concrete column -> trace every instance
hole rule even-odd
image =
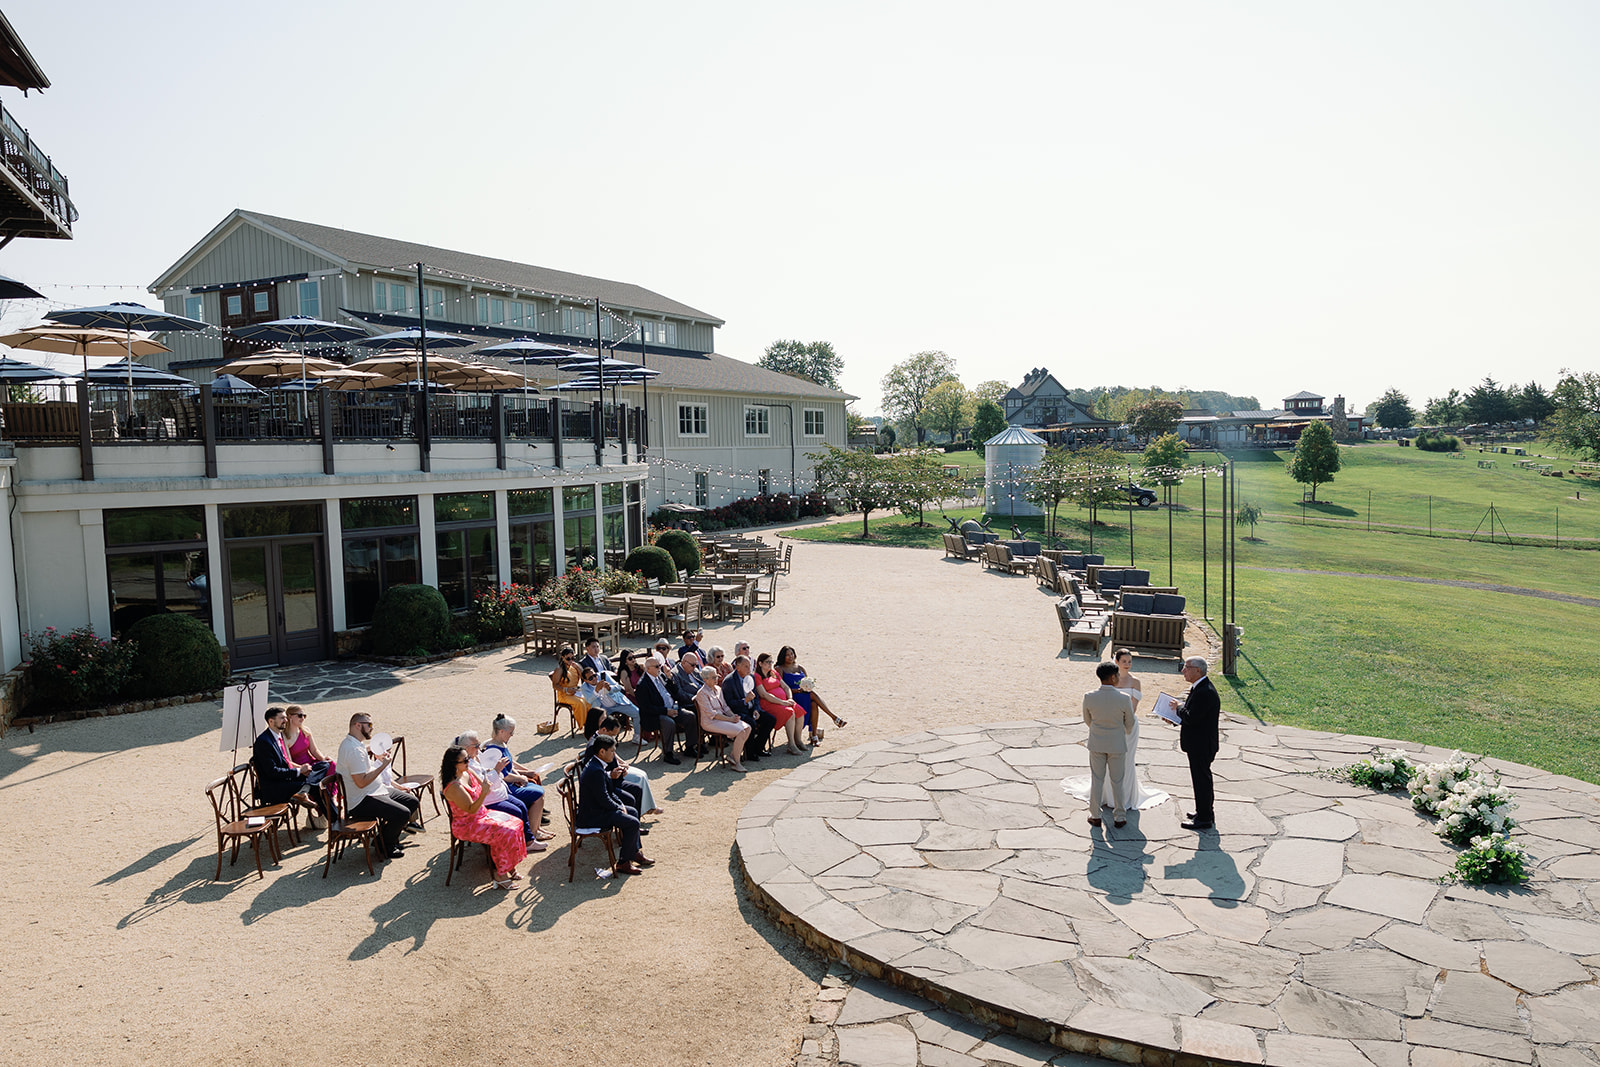
[[[342,540],[342,520],[339,497],[325,499],[325,566],[328,582],[327,586],[329,617],[329,624],[333,633],[346,629],[346,606],[343,579]]]
[[[96,633],[108,638],[111,633],[110,589],[107,571],[103,511],[99,509],[79,510],[79,521],[82,534],[88,619]]]
[[[434,522],[434,493],[418,493],[417,500],[419,531],[419,556],[421,583],[437,588],[438,584],[436,532]]]
[[[204,504],[204,520],[208,562],[206,579],[211,611],[211,624],[218,643],[227,649],[227,612],[230,601],[228,587],[224,580],[224,544],[220,522],[220,510],[217,504]]]
[[[554,570],[557,575],[564,573],[566,568],[564,525],[564,488],[556,485],[552,491],[552,510],[554,557]]]
[[[602,571],[606,570],[605,557],[604,528],[604,515],[601,484],[597,482],[593,486],[596,558],[597,570]]]
[[[510,583],[511,566],[510,528],[507,491],[503,489],[494,490],[494,504],[496,520],[496,562],[499,585],[503,585]]]
[[[0,458],[0,505],[7,519],[0,523],[0,672],[10,671],[22,661],[22,630],[18,592],[16,582],[15,549],[11,524],[12,506],[12,486],[16,461],[14,457]]]

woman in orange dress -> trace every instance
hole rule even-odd
[[[558,665],[549,675],[555,691],[555,705],[570,707],[575,723],[586,724],[590,705],[577,693],[582,681],[581,672],[575,661],[573,648],[563,645],[558,651]]]
[[[775,717],[777,726],[784,729],[787,740],[785,752],[792,755],[802,755],[804,750],[800,747],[800,729],[804,714],[773,665],[772,655],[764,653],[757,658],[755,671],[757,695],[762,709]]]

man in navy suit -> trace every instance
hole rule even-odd
[[[748,762],[758,761],[766,750],[770,735],[776,724],[776,719],[772,714],[761,709],[755,695],[750,656],[741,654],[733,660],[734,671],[722,682],[722,691],[725,699],[734,713],[752,727],[752,741],[746,746],[743,759]]]
[[[1220,696],[1207,674],[1207,663],[1203,657],[1191,657],[1185,661],[1181,675],[1192,686],[1177,710],[1180,720],[1180,747],[1188,757],[1196,807],[1181,824],[1183,828],[1196,831],[1212,829],[1214,825],[1214,787],[1211,766],[1220,746]]]
[[[635,687],[635,699],[640,711],[639,729],[643,732],[658,730],[660,734],[660,749],[663,761],[669,764],[678,764],[682,761],[673,754],[673,739],[681,729],[687,739],[694,718],[689,712],[680,710],[677,698],[669,687],[661,663],[653,657],[646,657],[643,664],[646,674]]]
[[[656,863],[642,854],[639,818],[627,807],[617,790],[608,769],[608,762],[614,758],[615,739],[598,732],[592,742],[592,755],[586,760],[580,773],[577,815],[578,826],[584,828],[615,829],[619,838],[621,858],[615,869],[617,874],[639,874]]]
[[[308,796],[310,765],[294,765],[289,758],[287,745],[282,735],[287,723],[287,710],[280,706],[268,707],[264,715],[266,729],[254,740],[252,760],[257,776],[256,802],[259,806],[286,803],[297,797]]]

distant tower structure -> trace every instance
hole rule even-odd
[[[1351,436],[1349,432],[1345,400],[1342,395],[1333,397],[1330,409],[1332,435],[1336,441],[1348,440]]]

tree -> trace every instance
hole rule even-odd
[[[1003,411],[997,402],[987,399],[982,399],[976,405],[973,418],[973,438],[975,446],[982,444],[1005,430],[1007,425]]]
[[[1319,421],[1313,421],[1302,431],[1287,472],[1296,481],[1312,486],[1312,502],[1316,502],[1316,492],[1319,485],[1332,482],[1334,473],[1341,469],[1342,462],[1339,450],[1326,423]]]
[[[826,496],[838,499],[851,509],[861,511],[863,520],[862,539],[869,538],[868,522],[870,511],[896,502],[897,482],[892,466],[894,458],[856,450],[847,450],[826,444],[824,451],[808,454],[814,465],[817,489]]]
[[[1174,434],[1169,433],[1160,436],[1151,441],[1144,451],[1142,459],[1143,467],[1148,476],[1164,486],[1180,485],[1183,480],[1182,472],[1187,463],[1187,450],[1181,439]]]
[[[1171,433],[1181,420],[1184,408],[1182,403],[1176,400],[1163,398],[1153,398],[1142,402],[1128,410],[1127,417],[1130,427],[1137,436],[1150,440]]]
[[[925,406],[928,395],[942,382],[956,378],[953,359],[942,351],[923,351],[893,366],[881,381],[884,411],[887,415],[915,432],[916,440],[919,445],[925,440],[926,423]]]
[[[853,438],[858,436],[877,433],[877,426],[853,409],[853,405],[849,405],[846,410],[847,426],[847,432],[848,438]]]
[[[1072,453],[1057,446],[1046,449],[1039,466],[1026,473],[1025,499],[1047,511],[1047,535],[1054,538],[1057,528],[1057,510],[1061,502],[1069,498],[1078,479]]]
[[[957,380],[952,379],[942,382],[929,392],[924,402],[925,421],[929,429],[948,433],[951,443],[955,441],[960,430],[970,424],[973,414],[974,405],[967,389]]]
[[[1563,369],[1563,376],[1551,394],[1556,409],[1546,421],[1544,437],[1552,443],[1593,460],[1600,460],[1600,374],[1589,372],[1577,374]]]
[[[1515,395],[1514,408],[1517,418],[1532,419],[1536,423],[1542,423],[1554,413],[1556,405],[1552,397],[1535,382],[1530,381]]]
[[[1434,426],[1460,425],[1463,421],[1464,410],[1462,406],[1459,390],[1451,388],[1444,397],[1429,398],[1422,417],[1426,424]]]
[[[1415,422],[1415,413],[1409,404],[1408,398],[1397,389],[1390,388],[1379,399],[1368,406],[1366,413],[1373,418],[1380,427],[1391,429],[1409,427]]]
[[[1089,510],[1090,546],[1092,551],[1093,535],[1099,509],[1124,501],[1127,497],[1120,487],[1127,474],[1126,464],[1120,455],[1107,446],[1102,445],[1080,450],[1072,454],[1073,480],[1067,497],[1080,507]]]
[[[1004,397],[1012,388],[1008,383],[1002,380],[988,380],[980,383],[971,390],[971,394],[975,402],[990,400],[1001,406]]]
[[[1508,421],[1512,415],[1513,405],[1511,396],[1489,376],[1467,394],[1464,403],[1466,413],[1475,423],[1494,424]]]
[[[802,377],[829,388],[840,389],[838,377],[842,371],[843,362],[829,342],[821,341],[807,343],[791,340],[778,340],[769,345],[757,363],[761,367],[793,376]]]
[[[1245,501],[1240,504],[1235,514],[1236,525],[1243,525],[1248,524],[1250,528],[1249,540],[1255,540],[1255,526],[1262,516],[1262,509],[1257,505],[1251,502]]]
[[[934,454],[926,452],[908,452],[892,457],[890,474],[894,483],[895,502],[902,514],[916,517],[918,526],[924,525],[924,509],[949,495],[953,485],[944,474],[942,462]]]

